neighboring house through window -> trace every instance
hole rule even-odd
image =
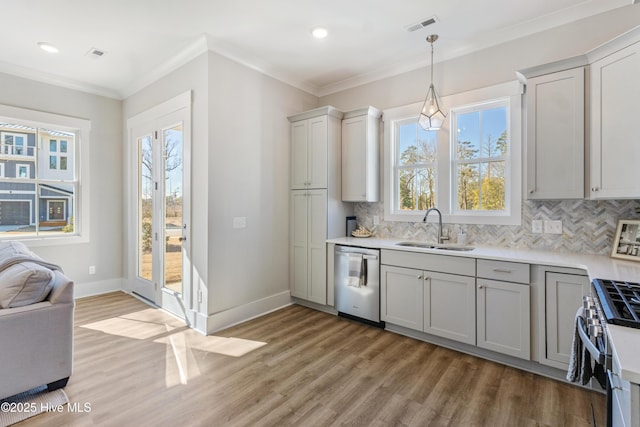
[[[35,237],[46,238],[74,237],[83,241],[88,240],[88,191],[80,183],[83,178],[78,172],[79,148],[82,143],[83,153],[87,153],[90,121],[0,105],[0,227],[0,239],[5,237],[10,239]]]

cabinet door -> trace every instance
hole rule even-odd
[[[312,119],[308,119],[308,154],[309,152],[307,177],[309,183],[308,188],[327,188],[328,149],[328,116],[321,116]]]
[[[582,296],[590,293],[590,283],[587,276],[547,272],[545,276],[546,336],[546,358],[553,362],[558,362],[558,364],[546,363],[559,368],[567,370],[571,351],[571,347],[574,334],[576,310],[582,305]]]
[[[527,103],[527,198],[532,199],[584,199],[584,143],[585,122],[584,87],[584,68],[580,67],[534,78],[527,80]]]
[[[291,192],[291,197],[290,204],[291,208],[290,219],[290,290],[292,296],[304,299],[308,299],[308,269],[307,265],[308,261],[308,195],[306,190],[296,190]]]
[[[367,201],[366,181],[367,175],[367,149],[366,145],[367,131],[367,126],[366,116],[361,116],[342,120],[342,201]]]
[[[423,273],[419,270],[382,265],[381,270],[381,319],[390,323],[421,331],[423,328]]]
[[[637,141],[640,134],[640,123],[637,112],[637,103],[640,98],[640,80],[637,75],[640,68],[640,42],[630,46],[593,63],[591,69],[591,198],[640,198],[637,169],[640,156],[640,145]]]
[[[308,185],[308,160],[309,156],[308,151],[308,120],[302,120],[291,124],[291,189],[305,189]]]
[[[476,301],[475,278],[471,277],[432,272],[424,272],[424,332],[439,336],[474,345],[476,344]]]
[[[525,359],[530,361],[530,289],[529,285],[495,281],[483,279],[477,279],[477,346],[483,348]]]
[[[326,276],[327,272],[326,251],[327,227],[327,190],[309,190],[308,195],[308,268],[308,300],[321,304],[326,305],[327,301],[327,283]]]

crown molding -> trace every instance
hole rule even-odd
[[[0,61],[0,72],[18,77],[56,86],[110,98],[121,100],[121,95],[118,91],[102,87],[81,82],[45,72]]]

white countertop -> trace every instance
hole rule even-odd
[[[406,241],[410,239],[384,238],[366,238],[342,237],[327,240],[328,243],[379,249],[386,249],[485,259],[519,262],[540,265],[581,269],[586,271],[590,279],[598,278],[634,282],[640,282],[640,263],[629,261],[613,259],[608,256],[594,255],[586,255],[525,249],[517,249],[476,245],[471,245],[475,248],[471,251],[455,251],[398,246],[398,242]],[[614,325],[608,325],[608,329],[611,340],[613,357],[618,360],[622,369],[622,378],[627,381],[640,384],[640,329],[631,328]]]

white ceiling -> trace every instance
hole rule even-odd
[[[435,32],[441,37],[435,45],[435,60],[440,61],[630,4],[629,0],[291,0],[2,0],[4,36],[0,38],[0,71],[116,98],[124,98],[208,48],[318,96],[428,65],[430,48],[424,37]],[[414,32],[407,32],[406,27],[435,15],[437,23]],[[329,36],[321,41],[311,38],[310,29],[324,25],[329,31]],[[47,54],[36,46],[42,40],[60,48],[59,54]],[[107,53],[99,59],[86,55],[92,47]]]

